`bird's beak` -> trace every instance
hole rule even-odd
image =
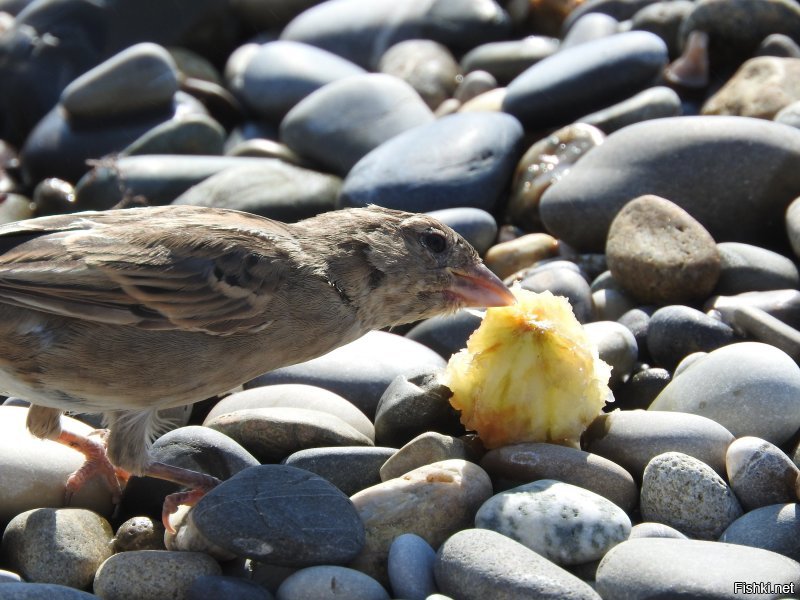
[[[483,264],[479,263],[462,269],[449,268],[455,279],[448,290],[462,300],[465,306],[472,307],[482,307],[505,306],[516,303],[516,299],[505,284]]]

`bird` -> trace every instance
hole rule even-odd
[[[29,401],[26,426],[33,435],[67,444],[83,452],[87,461],[65,482],[68,497],[89,478],[100,475],[118,499],[120,480],[130,475],[159,477],[189,488],[166,497],[162,519],[170,531],[169,515],[181,504],[192,504],[220,482],[212,476],[155,461],[149,448],[163,426],[159,411],[221,395],[268,371],[316,358],[367,333],[470,307],[504,306],[516,302],[508,288],[484,265],[475,249],[459,234],[431,216],[372,206],[330,211],[290,224],[230,209],[167,205],[46,216],[0,225],[0,391]],[[103,413],[106,427],[102,436],[83,436],[62,427],[62,413]]]

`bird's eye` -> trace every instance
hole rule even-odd
[[[422,244],[432,252],[437,254],[446,250],[448,244],[445,235],[439,231],[434,229],[430,229],[423,232],[421,239]]]

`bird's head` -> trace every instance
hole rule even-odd
[[[427,215],[402,212],[372,206],[367,208],[336,211],[340,234],[349,229],[351,236],[342,236],[340,246],[351,259],[331,267],[350,271],[347,275],[342,274],[339,278],[347,286],[346,293],[357,300],[362,318],[369,321],[369,327],[378,328],[411,322],[440,314],[451,313],[463,307],[487,307],[513,304],[516,300],[506,286],[484,265],[474,248],[450,227]]]

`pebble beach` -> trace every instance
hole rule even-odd
[[[441,373],[481,323],[481,311],[467,310],[367,335],[314,360],[268,372],[226,395],[164,412],[170,427],[152,445],[158,461],[211,474],[223,481],[196,505],[173,514],[174,533],[164,532],[160,507],[177,484],[132,476],[117,506],[102,483],[92,479],[65,504],[63,484],[84,459],[77,451],[27,433],[25,398],[0,398],[0,600],[217,600],[287,600],[744,599],[800,598],[800,2],[786,0],[0,0],[0,223],[54,214],[167,204],[230,208],[288,222],[343,208],[373,205],[434,215],[464,236],[506,284],[565,297],[601,359],[611,367],[609,401],[572,446],[531,439],[489,448],[463,425]],[[102,426],[100,415],[68,415],[71,430],[87,433]],[[193,378],[189,362],[173,368]]]

